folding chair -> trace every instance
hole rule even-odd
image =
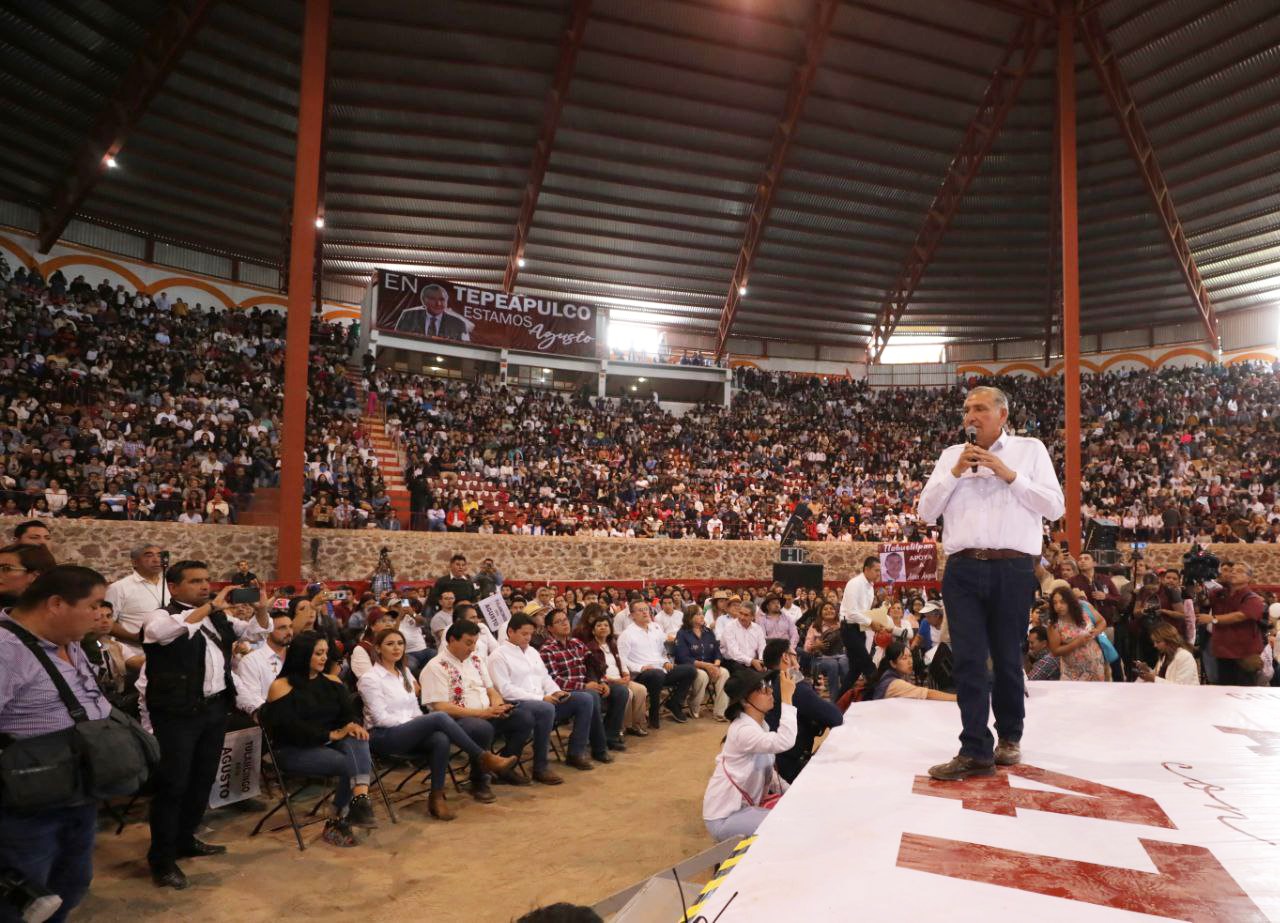
[[[300,851],[305,851],[305,845],[301,834],[302,828],[323,822],[326,818],[316,816],[322,808],[334,796],[334,789],[330,786],[307,815],[308,819],[300,822],[295,812],[293,802],[311,783],[315,776],[300,776],[301,780],[294,790],[290,791],[286,779],[287,771],[280,768],[269,733],[264,726],[262,733],[264,756],[262,763],[264,780],[268,778],[267,769],[274,778],[274,782],[280,793],[280,799],[259,820],[250,833],[250,838],[259,835],[268,820],[284,807],[289,819],[288,824],[282,824],[269,828],[266,832],[273,833],[291,826]],[[371,783],[380,794],[392,823],[399,823],[375,765]]]

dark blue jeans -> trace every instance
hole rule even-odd
[[[281,770],[296,774],[335,777],[337,781],[334,797],[335,812],[339,816],[343,815],[353,796],[353,786],[370,784],[372,776],[372,765],[368,741],[356,739],[349,736],[338,741],[315,747],[280,747],[275,750]]]
[[[1025,713],[1022,647],[1028,631],[1029,614],[1037,584],[1031,557],[1001,560],[981,560],[951,556],[947,561],[942,590],[950,632],[954,662],[953,673],[962,721],[960,755],[988,762],[993,759],[994,739],[988,725],[994,712],[996,730],[1002,740],[1017,742],[1022,736]],[[992,669],[986,667],[990,656]]]
[[[451,745],[456,744],[474,760],[479,758],[484,751],[454,718],[442,712],[433,712],[412,719],[396,727],[376,727],[370,730],[370,750],[380,756],[429,756],[431,766],[431,788],[435,790],[445,788]]]
[[[38,813],[0,815],[0,869],[17,871],[29,882],[60,896],[63,902],[58,912],[49,919],[59,923],[81,902],[88,891],[93,872],[92,861],[97,819],[97,804],[91,804],[51,810]],[[0,921],[7,923],[21,918],[6,905],[0,902]]]

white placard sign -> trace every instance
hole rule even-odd
[[[210,794],[209,807],[215,808],[256,797],[260,791],[260,777],[262,738],[261,729],[256,727],[232,731],[225,734],[217,776]]]
[[[495,637],[501,638],[501,630],[510,619],[511,615],[509,608],[500,593],[496,593],[479,601],[478,607],[486,623]]]

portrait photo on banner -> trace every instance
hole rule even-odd
[[[878,550],[881,566],[881,581],[889,583],[931,581],[937,578],[937,546],[932,543],[881,543]]]
[[[377,282],[376,329],[398,335],[541,353],[596,357],[598,308],[594,305],[518,293],[510,293],[460,284],[445,279],[379,269]]]

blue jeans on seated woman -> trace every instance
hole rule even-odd
[[[414,718],[395,727],[376,727],[370,730],[370,743],[372,751],[380,756],[429,756],[431,765],[431,789],[436,790],[445,788],[451,745],[457,745],[474,760],[482,756],[483,750],[451,716],[442,712],[431,712]]]
[[[338,781],[335,789],[334,804],[337,814],[343,814],[353,797],[352,790],[354,785],[368,785],[372,776],[372,764],[368,741],[355,739],[349,736],[338,741],[317,747],[280,747],[275,750],[281,770],[295,774],[336,777]]]
[[[811,664],[813,671],[826,677],[829,699],[834,702],[838,700],[850,670],[849,661],[847,654],[841,654],[833,656],[821,655],[814,656]]]

